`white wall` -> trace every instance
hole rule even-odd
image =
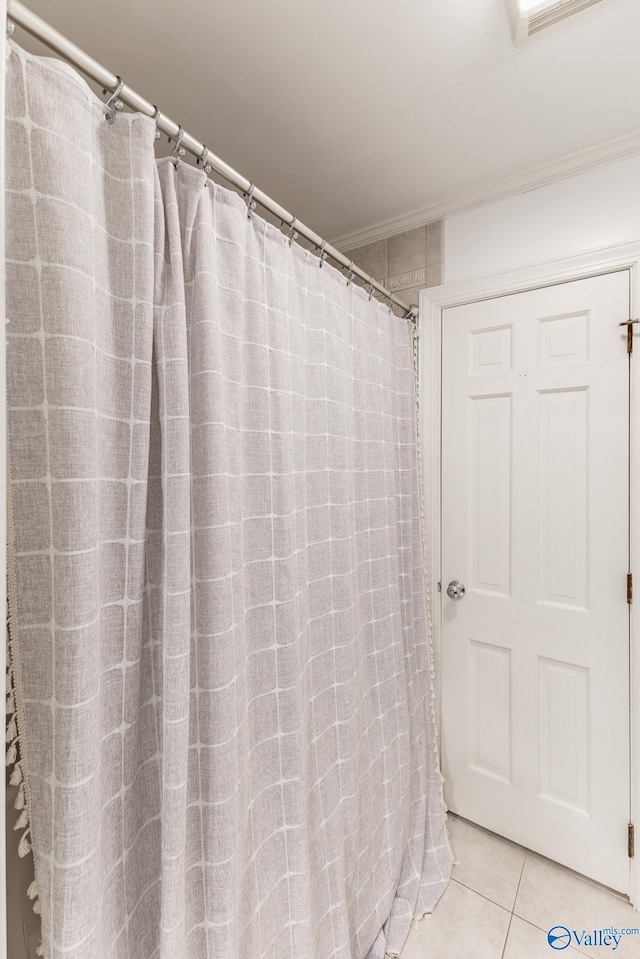
[[[3,328],[0,337],[0,415],[0,608],[3,612],[3,621],[6,608],[6,540],[7,536],[6,521],[6,474],[7,470],[6,449],[6,378],[5,355],[5,332]],[[7,875],[10,881],[12,877],[7,864],[6,855],[5,808],[6,798],[4,790],[0,790],[0,957],[7,957],[6,940],[7,931],[6,922],[6,897]],[[5,214],[4,205],[5,185],[4,150],[4,119],[0,123],[0,317],[4,326],[5,308],[5,260],[4,227]],[[0,118],[5,117],[6,34],[3,21],[2,31],[0,74]],[[6,641],[1,641],[0,646],[0,676],[4,678],[6,670]],[[6,626],[0,632],[5,635]]]
[[[640,156],[635,156],[559,182],[446,219],[445,224],[444,283],[452,284],[508,271],[640,239]]]

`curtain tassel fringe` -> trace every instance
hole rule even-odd
[[[15,763],[17,756],[17,749],[15,741],[8,749],[6,753],[6,765],[9,766],[13,765]]]
[[[24,858],[31,850],[31,845],[28,838],[30,831],[28,827],[23,834],[20,840],[18,847],[18,854],[20,858]]]
[[[23,780],[22,767],[20,762],[18,761],[15,765],[14,769],[10,777],[10,785],[15,786],[20,785]]]
[[[23,829],[28,826],[28,817],[27,810],[23,809],[21,813],[13,827],[15,831]]]

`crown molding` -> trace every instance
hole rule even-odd
[[[455,195],[442,201],[381,222],[368,228],[343,235],[331,241],[332,245],[344,252],[424,225],[429,222],[462,213],[482,206],[545,186],[557,181],[581,174],[593,169],[640,154],[640,129],[631,133],[531,168],[519,174],[492,181],[477,189]]]

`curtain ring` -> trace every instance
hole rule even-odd
[[[154,140],[159,140],[161,136],[161,133],[157,126],[158,122],[158,119],[160,115],[160,110],[154,104],[154,113],[152,119],[155,121],[156,127],[154,135]]]
[[[124,86],[124,81],[119,77],[117,77],[118,83],[116,88],[106,103],[106,108],[105,119],[112,124],[117,112],[121,112],[124,108],[124,103],[118,98]]]
[[[290,246],[292,245],[293,241],[297,239],[299,234],[295,229],[295,226],[297,221],[295,216],[294,216],[291,223],[290,228],[287,234],[286,238],[288,241]]]
[[[197,163],[202,166],[203,172],[208,175],[211,171],[211,166],[208,162],[209,150],[205,144],[201,156],[198,158]]]
[[[253,194],[255,190],[255,186],[253,182],[250,181],[249,188],[246,192],[247,217],[251,221],[253,211],[255,211],[257,205],[253,198]]]
[[[324,263],[327,259],[327,255],[325,252],[326,240],[323,240],[320,248],[319,263],[319,267],[322,268]]]
[[[184,134],[183,126],[179,126],[177,135],[175,138],[175,145],[171,153],[170,157],[177,169],[177,161],[181,159],[185,156],[186,150],[181,145]],[[169,143],[174,138],[169,137]]]

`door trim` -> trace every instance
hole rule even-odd
[[[439,726],[441,718],[442,606],[442,595],[437,586],[441,579],[441,395],[442,311],[447,308],[623,270],[630,272],[630,317],[640,316],[640,242],[634,242],[459,284],[439,286],[420,291],[419,340],[419,361],[422,450],[425,496],[425,534],[428,545],[427,573],[432,599],[433,644],[436,674],[436,709]],[[630,476],[631,503],[630,530],[631,568],[637,578],[636,599],[630,608],[630,820],[634,824],[636,836],[640,836],[640,423],[640,371],[638,365],[640,333],[634,325],[634,351],[632,355],[631,395]],[[630,862],[629,899],[640,912],[640,852]]]

